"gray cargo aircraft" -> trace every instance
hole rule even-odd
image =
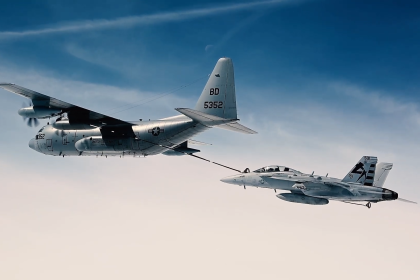
[[[194,109],[180,108],[175,109],[183,115],[152,121],[124,121],[74,105],[14,84],[6,83],[1,83],[0,88],[28,98],[32,101],[32,105],[21,109],[17,112],[26,119],[29,126],[37,125],[39,119],[57,117],[56,121],[41,128],[36,135],[29,143],[29,147],[36,151],[47,155],[60,156],[143,156],[154,155],[162,153],[168,155],[191,155],[200,151],[187,146],[190,138],[212,127],[216,127],[252,135],[256,132],[238,123],[236,101],[233,64],[231,58],[220,58],[217,63]]]
[[[364,205],[370,208],[372,203],[394,200],[398,199],[406,202],[415,203],[411,201],[399,198],[396,192],[383,188],[384,183],[393,165],[392,163],[381,163],[377,164],[377,158],[370,156],[363,156],[358,162],[342,180],[325,176],[320,176],[312,174],[305,174],[296,170],[283,166],[274,165],[261,168],[252,172],[246,169],[243,173],[221,179],[222,182],[237,185],[249,186],[269,189],[290,191],[290,193],[281,193],[276,196],[284,201],[313,205],[324,205],[329,203],[329,199],[352,204]],[[365,204],[354,203],[355,202],[368,202]]]

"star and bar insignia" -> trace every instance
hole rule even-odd
[[[154,127],[153,129],[149,129],[148,132],[149,134],[150,132],[153,136],[157,136],[161,133],[164,133],[164,129],[162,129],[159,127]]]

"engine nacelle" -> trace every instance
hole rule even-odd
[[[29,107],[22,108],[18,110],[18,114],[24,117],[29,118],[35,118],[39,119],[48,118],[57,114],[61,113],[61,110],[57,109],[53,109],[46,107],[31,106]]]
[[[316,205],[325,205],[329,203],[328,199],[312,197],[301,194],[287,193],[283,193],[277,195],[278,198],[289,202],[305,204]]]
[[[118,152],[123,151],[132,150],[132,139],[128,138],[120,139],[113,139],[105,140],[100,136],[94,136],[90,137],[86,137],[79,140],[75,143],[75,147],[78,151],[83,152]]]
[[[57,121],[51,125],[56,129],[63,130],[85,130],[93,129],[97,128],[88,124],[71,124],[70,125],[69,120],[59,120],[61,121]]]

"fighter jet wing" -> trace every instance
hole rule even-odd
[[[330,181],[326,182],[318,179],[318,177],[304,176],[295,176],[291,175],[285,176],[274,176],[262,176],[269,184],[271,180],[278,180],[294,182],[296,184],[296,188],[300,189],[303,193],[307,195],[320,196],[326,196],[331,195],[331,196],[339,194],[344,194],[348,195],[352,193],[346,188],[344,184],[340,182]]]
[[[43,94],[20,86],[10,83],[0,83],[0,87],[6,90],[14,93],[18,95],[26,97],[32,100],[33,105],[36,106],[46,107],[52,109],[60,109],[63,113],[67,113],[70,122],[75,122],[97,126],[112,125],[132,125],[132,123],[124,121],[99,113],[77,106]]]

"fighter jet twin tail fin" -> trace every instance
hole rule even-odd
[[[377,157],[369,156],[363,156],[344,178],[342,181],[344,182],[348,182],[359,183],[366,186],[373,186],[377,161]]]
[[[230,130],[248,134],[255,134],[256,132],[238,123],[237,114],[236,99],[233,64],[231,58],[221,58],[218,61],[210,76],[194,109],[178,108],[176,110],[194,120],[206,126],[213,127],[217,127]]]

